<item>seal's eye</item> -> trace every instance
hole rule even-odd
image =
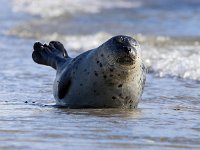
[[[130,39],[128,40],[130,44],[131,45],[135,47],[140,45],[139,44],[135,39],[134,39]]]
[[[121,44],[124,43],[124,38],[121,36],[116,36],[118,37],[114,37],[116,38],[114,39],[117,43]]]

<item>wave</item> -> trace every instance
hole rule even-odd
[[[200,80],[200,66],[199,68],[200,60],[200,43],[199,39],[194,40],[192,41],[188,41],[183,39],[179,39],[179,41],[172,39],[168,37],[158,37],[156,38],[148,37],[138,34],[140,35],[130,35],[136,38],[141,44],[144,61],[149,71],[155,74],[160,77],[165,77],[167,76],[184,78],[185,79]],[[42,39],[45,41],[58,40],[62,41],[72,57],[74,57],[83,52],[87,50],[95,48],[113,36],[112,34],[101,32],[89,35],[60,35],[55,33],[53,34],[46,34]],[[38,38],[36,33],[36,36],[32,35],[32,37]],[[30,36],[30,32],[28,35]],[[41,38],[41,34],[40,37]]]
[[[67,16],[59,17],[67,13],[73,15],[80,16],[80,13],[88,13],[90,14],[97,13],[105,9],[118,8],[138,8],[144,5],[143,1],[128,1],[116,0],[114,4],[112,0],[104,0],[100,1],[86,0],[85,1],[79,0],[69,1],[71,0],[59,0],[55,1],[39,0],[35,1],[19,0],[13,0],[13,11],[22,11],[33,15],[37,15],[43,18],[51,18],[49,19],[42,19],[22,24],[17,27],[10,30],[8,34],[24,37],[32,37],[37,39],[41,39],[45,41],[56,40],[62,41],[72,56],[75,56],[84,51],[95,48],[117,33],[112,31],[117,31],[128,34],[136,38],[141,44],[141,46],[145,63],[149,71],[160,77],[168,76],[196,80],[200,81],[200,38],[182,37],[180,31],[185,31],[182,27],[176,26],[176,31],[171,30],[171,26],[177,24],[169,24],[169,27],[167,26],[169,22],[164,23],[164,17],[169,13],[168,10],[165,14],[157,12],[147,9],[147,13],[152,13],[153,18],[159,13],[160,22],[150,19],[148,23],[149,16],[144,16],[139,13],[131,21],[133,10],[126,11],[125,15],[116,17],[115,11],[109,15],[110,21],[104,19],[106,14],[95,16],[92,20],[90,15],[87,19],[87,15],[74,19],[75,20],[66,19]],[[157,32],[155,30],[163,31],[159,26],[165,24],[163,27],[168,32],[169,28],[171,32],[176,32],[181,35],[176,38],[166,36],[151,35],[137,33],[133,36],[133,28],[138,31],[145,31],[146,34],[148,31]],[[183,13],[180,11],[178,16],[174,16],[172,21],[180,19],[180,13],[184,22],[188,19],[184,17],[184,13],[189,12],[184,10]],[[149,26],[152,22],[152,21],[157,22],[151,26],[154,26],[154,30]],[[193,17],[195,15],[189,13],[196,23],[197,19]],[[136,11],[143,13],[144,9]],[[99,27],[99,19],[100,19],[101,24]],[[115,28],[111,27],[115,24]],[[121,24],[118,23],[120,19]],[[195,32],[196,34],[196,28],[194,28]],[[96,32],[89,32],[92,30]],[[98,19],[94,20],[97,16]],[[140,18],[137,21],[136,18]],[[195,25],[191,25],[192,28]],[[186,36],[187,32],[185,32]]]
[[[199,80],[200,82],[200,66],[199,68],[200,60],[200,44],[197,40],[190,44],[192,45],[182,45],[182,43],[179,44],[181,45],[174,45],[170,43],[168,43],[169,45],[161,47],[153,47],[148,45],[144,45],[143,51],[143,55],[146,63],[150,70],[160,77],[173,76],[182,78],[186,79]]]

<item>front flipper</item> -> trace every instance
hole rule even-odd
[[[59,99],[63,99],[69,92],[72,85],[73,80],[72,80],[74,75],[72,75],[72,73],[74,69],[74,67],[78,65],[82,59],[84,55],[85,56],[89,54],[88,53],[91,51],[88,51],[84,53],[73,59],[69,59],[67,67],[60,73],[59,72],[60,76],[58,78],[57,83],[58,81],[57,87],[57,91],[58,89],[57,95]]]
[[[63,72],[58,82],[58,97],[59,99],[63,99],[68,93],[70,89],[72,83],[71,78],[71,67],[70,67],[65,71]]]

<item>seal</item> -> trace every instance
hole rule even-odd
[[[134,39],[128,36],[119,35],[111,38],[100,46],[98,48],[87,51],[74,58],[69,57],[63,45],[57,41],[51,41],[48,45],[38,42],[34,43],[32,57],[35,62],[39,64],[50,66],[55,69],[57,72],[53,87],[53,92],[57,105],[72,108],[131,108],[129,109],[136,108],[143,92],[146,76],[146,70],[143,62],[139,43]]]

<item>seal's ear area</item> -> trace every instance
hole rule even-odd
[[[63,58],[68,58],[69,57],[66,50],[61,42],[57,41],[52,41],[49,43],[49,47],[50,46],[60,51],[61,56],[65,57]]]

